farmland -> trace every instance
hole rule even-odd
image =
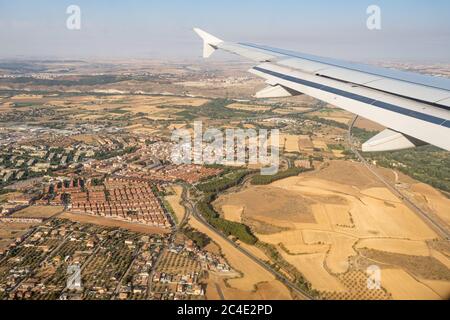
[[[214,206],[226,216],[237,215],[251,226],[259,241],[273,245],[284,260],[301,272],[311,284],[313,289],[318,290],[324,298],[341,299],[347,297],[395,299],[404,297],[401,286],[397,287],[390,279],[393,274],[402,275],[412,288],[424,288],[416,291],[413,298],[444,297],[450,292],[450,273],[448,256],[438,253],[429,245],[438,237],[433,231],[401,202],[358,164],[341,161],[333,161],[324,169],[276,181],[266,186],[250,186],[236,193],[227,194],[217,199]],[[382,265],[382,273],[387,270],[386,286],[382,283],[383,290],[373,296],[369,292],[358,294],[352,288],[362,281],[361,275],[365,275],[365,269],[370,263]],[[431,294],[433,285],[440,288],[440,296]],[[298,220],[295,215],[305,217]],[[251,224],[256,219],[259,224]],[[443,290],[445,282],[448,290]],[[386,170],[383,174],[389,174]]]

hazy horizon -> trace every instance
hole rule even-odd
[[[448,16],[450,5],[449,1],[435,1],[431,4],[425,0],[371,1],[348,1],[344,4],[321,0],[314,3],[292,0],[275,2],[263,1],[247,1],[243,3],[234,0],[223,3],[200,1],[189,3],[179,0],[162,3],[154,1],[65,1],[10,1],[0,0],[0,59],[147,59],[194,60],[201,56],[201,40],[192,32],[192,27],[200,27],[226,40],[255,42],[318,55],[358,61],[375,61],[390,60],[395,61],[450,62],[450,20]],[[381,7],[382,30],[369,31],[366,26],[366,9],[371,3]],[[66,8],[73,3],[81,8],[81,30],[67,30],[66,25]],[[228,56],[220,55],[214,59]]]

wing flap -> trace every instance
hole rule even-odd
[[[444,99],[437,102],[440,105],[447,106],[445,107],[450,107],[450,98],[446,98],[448,99]]]
[[[394,131],[390,129],[386,129],[381,132],[366,142],[362,146],[362,152],[378,152],[389,151],[402,150],[406,149],[413,148],[419,145],[424,145],[421,142],[406,136],[401,133]]]
[[[255,95],[256,98],[277,98],[290,97],[295,95],[299,95],[299,93],[295,91],[293,91],[288,88],[278,85],[269,85],[269,86],[257,92]]]
[[[450,98],[450,92],[442,90],[418,85],[401,81],[384,78],[368,83],[360,83],[367,87],[395,94],[402,96],[406,96],[411,97],[418,100],[431,103],[436,103],[443,99]],[[351,79],[346,77],[345,80]]]
[[[335,67],[327,69],[321,70],[315,73],[318,75],[324,76],[335,79],[356,84],[368,86],[370,87],[370,83],[376,81],[384,79],[378,76],[357,71],[349,70]],[[348,80],[351,79],[351,81]]]

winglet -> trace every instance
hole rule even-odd
[[[203,57],[206,58],[210,57],[215,50],[217,49],[217,45],[218,45],[223,42],[222,40],[217,38],[206,32],[198,28],[194,28],[193,30],[202,38],[204,43],[203,46]]]

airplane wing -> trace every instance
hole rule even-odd
[[[203,39],[203,55],[206,59],[218,48],[251,59],[258,64],[248,71],[265,79],[268,87],[255,94],[257,98],[267,98],[286,97],[299,94],[305,94],[380,124],[387,129],[363,144],[363,151],[388,151],[406,149],[425,144],[432,144],[450,152],[450,78],[435,77],[347,62],[248,43],[236,43],[226,42],[195,27],[194,31]]]

